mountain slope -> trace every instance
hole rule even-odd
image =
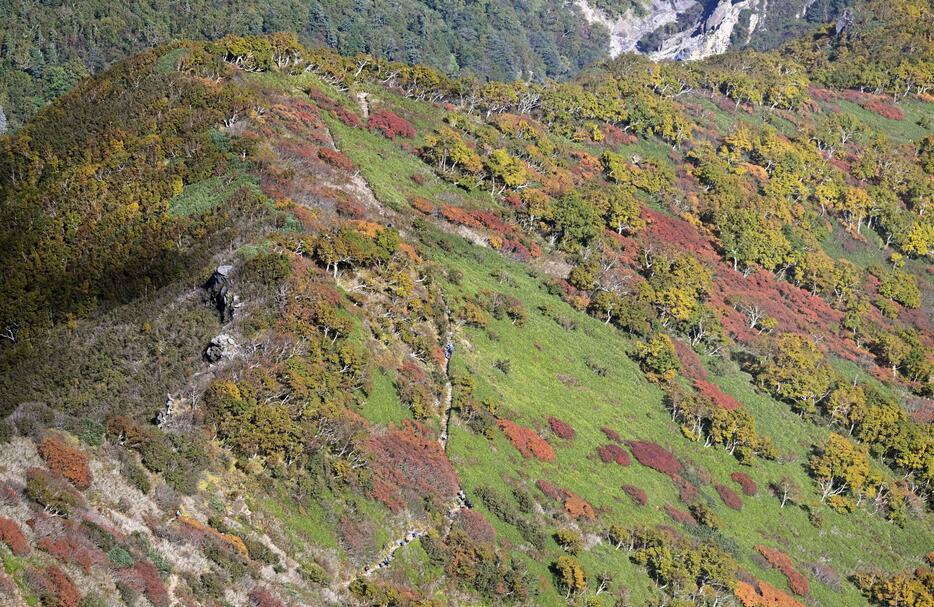
[[[367,58],[347,58],[279,36],[169,45],[141,54],[84,83],[0,144],[3,293],[0,392],[3,431],[0,512],[1,591],[14,602],[82,604],[500,604],[895,605],[895,592],[931,596],[931,576],[922,568],[931,546],[931,257],[932,103],[919,90],[891,99],[816,85],[800,65],[774,54],[733,54],[695,65],[657,64],[631,56],[596,66],[568,84],[526,85],[452,80],[435,71]]]

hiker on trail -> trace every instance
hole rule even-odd
[[[446,359],[449,360],[451,359],[455,348],[454,344],[449,342],[444,348],[444,354]]]

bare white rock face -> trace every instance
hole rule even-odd
[[[637,45],[641,38],[665,26],[674,24],[692,14],[697,15],[677,32],[669,35],[662,43],[660,48],[645,54],[654,59],[695,60],[726,52],[730,46],[731,38],[744,10],[750,10],[747,36],[751,36],[762,21],[768,7],[768,0],[720,0],[710,9],[706,10],[698,0],[651,0],[641,13],[631,10],[619,17],[611,17],[588,4],[586,0],[576,0],[576,4],[587,22],[603,24],[610,32],[610,55],[614,57],[627,52],[640,52]]]

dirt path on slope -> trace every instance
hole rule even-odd
[[[368,576],[382,569],[389,567],[393,560],[396,552],[427,533],[432,527],[424,522],[418,521],[401,536],[391,542],[384,549],[371,563],[365,566],[358,572],[358,576]],[[452,406],[453,392],[450,374],[450,359],[446,358],[444,367],[445,377],[443,404],[441,411],[441,433],[438,439],[442,449],[446,454],[448,444],[450,423],[452,415]],[[459,487],[457,493],[450,503],[445,518],[444,533],[445,537],[452,528],[455,518],[459,512],[470,507],[463,489]],[[450,311],[445,301],[445,317],[448,328],[445,334],[445,344],[452,344],[453,337],[450,327]]]

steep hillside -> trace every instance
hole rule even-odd
[[[745,605],[931,605],[934,516],[933,229],[934,103],[917,79],[905,90],[902,70],[881,60],[879,94],[826,86],[834,79],[774,53],[738,53],[692,64],[658,64],[631,55],[597,65],[565,84],[485,83],[366,56],[346,57],[278,35],[168,44],[135,56],[84,82],[0,143],[0,518],[0,597],[13,604],[68,605]],[[904,65],[921,70],[923,54]]]

